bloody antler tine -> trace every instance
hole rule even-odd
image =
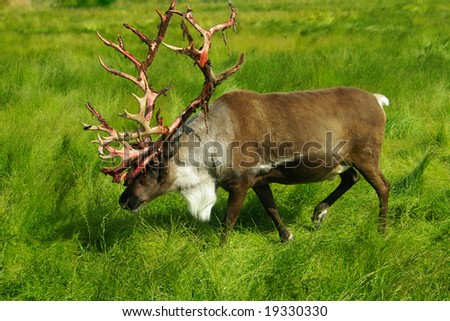
[[[141,86],[141,82],[137,78],[130,75],[117,70],[110,67],[104,63],[100,56],[98,56],[99,61],[102,67],[112,74],[129,80],[136,84],[136,85]]]
[[[226,70],[217,76],[216,75],[216,80],[217,84],[219,84],[226,79],[231,76],[239,70],[242,65],[244,61],[244,57],[245,57],[244,53],[242,53],[239,58],[235,65],[227,70]]]
[[[150,45],[152,44],[152,40],[147,37],[146,35],[139,31],[134,27],[130,25],[125,23],[126,24],[123,24],[124,27],[130,30],[139,37],[142,41],[148,45]]]
[[[101,39],[104,44],[115,49],[117,51],[122,54],[128,59],[134,63],[138,68],[140,67],[142,63],[139,60],[126,50],[124,49],[123,45],[123,41],[122,41],[120,36],[118,36],[120,44],[118,45],[110,41],[105,38],[97,31],[97,36]]]

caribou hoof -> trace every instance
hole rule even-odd
[[[281,236],[281,241],[282,243],[286,243],[294,240],[294,236],[289,232],[285,235]]]
[[[319,228],[322,222],[326,217],[329,206],[327,204],[323,203],[322,203],[317,206],[316,207],[313,216],[311,216],[311,220],[313,221],[315,228]]]

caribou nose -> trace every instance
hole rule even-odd
[[[132,210],[129,205],[129,198],[125,195],[122,194],[120,198],[119,199],[119,203],[122,208],[126,210]]]
[[[139,210],[146,202],[141,200],[134,196],[130,196],[122,194],[119,200],[119,203],[122,208],[126,210],[132,211],[134,212]]]

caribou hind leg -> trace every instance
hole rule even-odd
[[[357,166],[357,169],[366,180],[375,190],[378,196],[380,204],[379,219],[378,231],[384,233],[386,229],[387,220],[388,198],[390,190],[390,184],[384,176],[378,166],[378,162],[374,163],[365,163],[363,162]]]
[[[329,207],[337,200],[355,184],[359,179],[359,175],[354,168],[351,168],[340,174],[341,181],[337,188],[326,198],[315,207],[313,215],[311,218],[317,228],[320,227],[320,224],[325,218]]]
[[[253,189],[270,217],[273,221],[277,229],[280,236],[282,242],[288,241],[293,239],[292,234],[288,231],[279,214],[276,208],[274,198],[270,187],[267,183],[266,185],[264,185],[253,187]]]

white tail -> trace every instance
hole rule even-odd
[[[385,96],[381,94],[373,94],[377,100],[379,104],[382,108],[385,107],[389,106],[389,99]]]

